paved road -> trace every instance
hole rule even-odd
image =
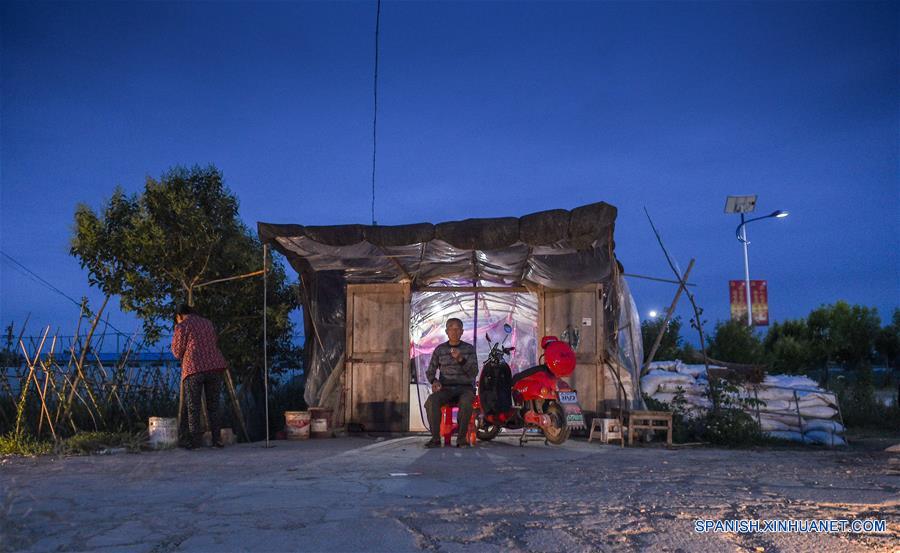
[[[900,477],[886,474],[888,453],[789,449],[780,450],[664,449],[653,447],[620,448],[573,440],[558,448],[536,443],[521,448],[509,437],[469,450],[421,448],[422,437],[383,439],[352,437],[301,442],[278,442],[269,450],[252,444],[195,452],[181,450],[107,456],[0,460],[0,550],[29,551],[173,552],[178,551],[529,551],[900,551]],[[889,532],[878,534],[771,534],[695,533],[695,519],[773,519],[777,518],[886,519]]]

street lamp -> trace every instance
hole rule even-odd
[[[745,267],[745,282],[747,305],[747,318],[748,326],[753,327],[750,284],[748,248],[749,243],[747,236],[746,227],[749,223],[760,220],[770,218],[784,218],[789,215],[789,211],[777,210],[767,215],[746,219],[744,214],[754,212],[757,198],[756,194],[751,196],[728,196],[725,209],[725,213],[739,213],[741,217],[741,222],[736,229],[736,238],[743,243]]]

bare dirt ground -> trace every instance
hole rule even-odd
[[[514,438],[503,437],[473,449],[422,449],[423,437],[380,438],[358,437],[278,443],[271,450],[250,443],[219,450],[171,451],[70,458],[7,458],[0,460],[0,551],[127,551],[131,552],[220,551],[641,551],[900,551],[900,476],[888,474],[889,453],[879,450],[770,449],[736,450],[706,448],[663,449],[657,446],[622,448],[574,439],[557,448],[533,442],[520,449]],[[886,533],[696,533],[693,526],[696,519],[871,519],[887,520]]]

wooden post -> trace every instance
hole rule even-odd
[[[667,325],[672,315],[680,297],[685,288],[685,285],[696,260],[692,258],[682,278],[672,302],[667,311],[658,335],[649,353],[645,358],[645,362],[641,371],[641,376],[647,372],[650,365],[665,333]]]
[[[226,368],[224,372],[224,376],[227,392],[231,400],[232,408],[238,423],[246,441],[250,442],[249,434],[248,434],[240,405],[238,401],[232,378],[230,374],[230,370]]]

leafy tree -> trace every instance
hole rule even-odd
[[[223,183],[222,174],[214,166],[203,168],[172,168],[158,180],[147,177],[143,193],[128,195],[119,187],[99,214],[84,204],[77,206],[71,252],[89,272],[89,282],[107,294],[119,296],[122,310],[135,313],[142,321],[146,339],[155,341],[163,329],[171,329],[177,304],[184,301],[191,302],[201,314],[211,320],[219,332],[221,348],[233,371],[243,380],[257,376],[262,368],[262,326],[261,321],[262,277],[255,277],[202,286],[203,282],[250,273],[261,268],[262,246],[239,219],[237,199]],[[270,262],[267,321],[270,353],[273,358],[296,358],[291,345],[292,325],[287,314],[297,306],[296,294],[286,283],[286,275],[281,264]]]
[[[875,346],[876,350],[888,367],[896,367],[900,353],[900,307],[894,310],[891,324],[884,327],[880,330],[875,338]]]
[[[678,358],[680,353],[683,340],[680,336],[680,331],[682,326],[681,317],[676,317],[668,321],[659,347],[654,357],[654,360],[673,360]],[[662,329],[664,318],[658,318],[651,320],[646,320],[641,323],[641,327],[642,339],[645,351],[645,355],[648,355],[651,347]]]
[[[797,320],[787,320],[781,323],[775,323],[771,325],[763,341],[766,356],[773,372],[795,374],[801,373],[806,370],[825,366],[825,357],[822,352],[813,346],[812,336],[808,325],[805,319]]]
[[[832,305],[826,305],[812,311],[808,318],[813,347],[821,350],[827,356],[827,360],[837,362],[854,369],[868,365],[874,357],[875,345],[875,338],[880,329],[880,320],[875,309],[857,305],[852,306],[842,300]]]
[[[711,358],[727,362],[742,363],[761,363],[764,359],[764,352],[762,344],[751,328],[742,321],[729,320],[729,321],[717,323],[713,336],[707,336],[708,354]]]

